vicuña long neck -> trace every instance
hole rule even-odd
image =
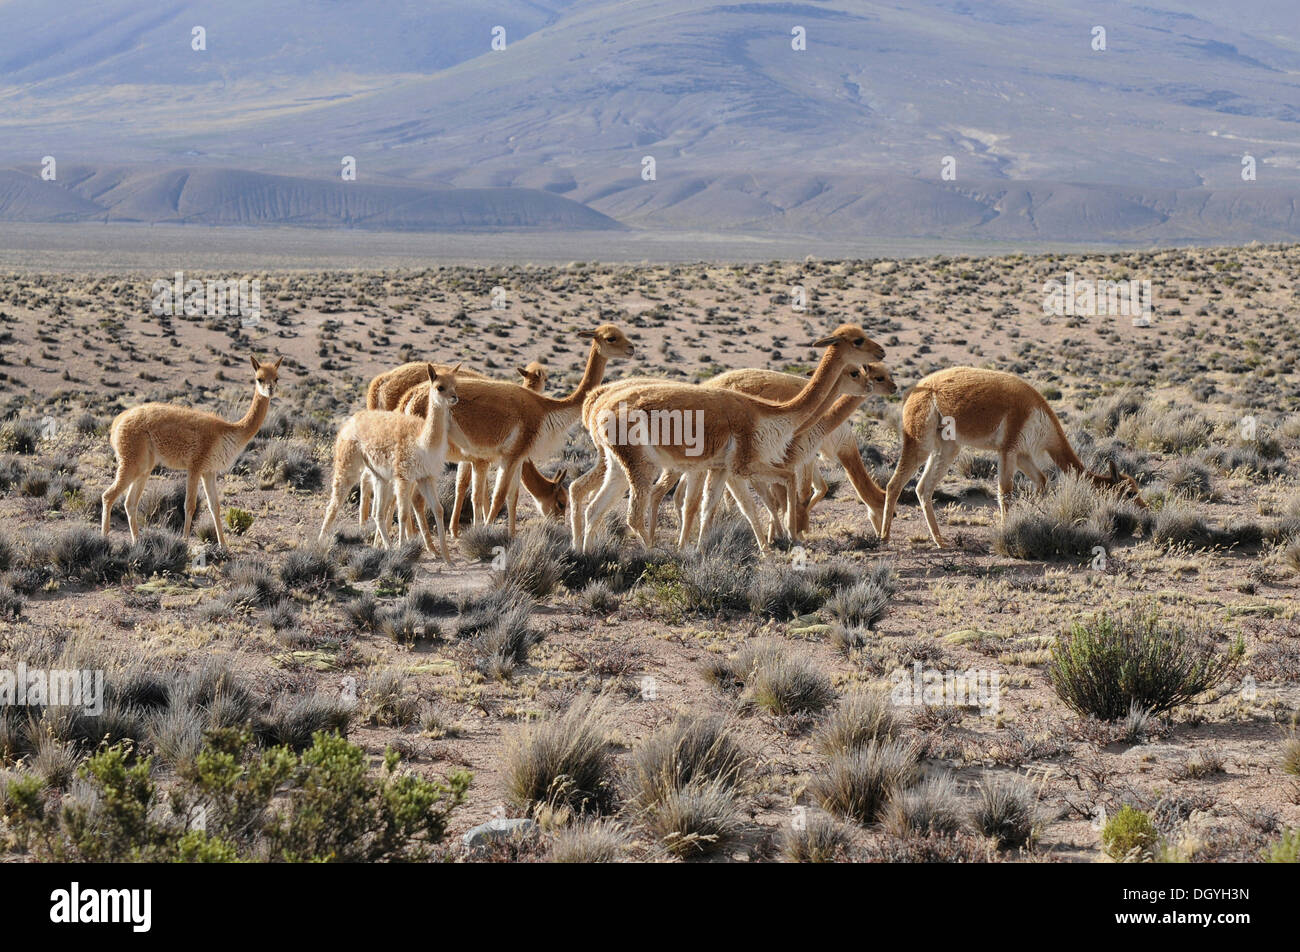
[[[244,416],[239,420],[229,424],[231,428],[241,441],[241,445],[246,445],[257,433],[264,422],[268,412],[271,399],[255,389],[255,393],[251,406]]]
[[[848,419],[865,401],[865,395],[842,395],[824,412],[809,419],[796,430],[795,436],[799,437],[808,434],[820,440],[833,431]]]
[[[560,405],[567,408],[581,408],[583,402],[589,393],[601,384],[606,367],[606,358],[600,353],[597,343],[593,341],[583,376],[577,387],[571,394],[556,401]]]
[[[1048,454],[1059,469],[1064,472],[1079,473],[1088,473],[1088,471],[1071,446],[1061,423],[1049,406],[1048,410],[1054,427],[1056,438],[1053,445],[1048,448]]]
[[[431,391],[427,406],[425,420],[419,436],[419,441],[424,447],[431,448],[437,447],[446,440],[448,429],[450,405],[444,401],[435,401]]]
[[[816,412],[833,393],[843,368],[843,361],[836,349],[831,346],[823,355],[812,377],[800,392],[789,401],[775,404],[768,413],[792,417],[800,423],[816,417]]]

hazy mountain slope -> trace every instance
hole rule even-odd
[[[13,221],[74,221],[92,217],[100,210],[95,204],[84,199],[53,183],[45,182],[36,177],[9,169],[0,169],[0,220]]]
[[[504,228],[597,229],[619,228],[618,223],[583,205],[542,190],[516,188],[442,189],[425,186],[372,185],[211,168],[180,168],[163,170],[95,169],[75,167],[68,172],[70,184],[63,188],[14,170],[0,170],[0,218],[23,220],[91,220],[250,225],[278,223],[314,226],[340,225],[389,230],[450,230]]]
[[[101,5],[73,0],[53,16],[33,0],[0,0],[0,156],[18,165],[57,152],[71,162],[109,166],[125,161],[254,170],[312,179],[330,174],[343,154],[357,156],[361,185],[541,189],[635,226],[822,233],[1107,239],[1281,237],[1300,234],[1292,200],[1300,191],[1300,20],[1290,0],[1100,2],[1081,10],[1072,0],[950,0],[789,2],[660,0],[477,4],[294,0],[269,12],[244,0],[221,6],[184,2],[151,6],[149,16],[120,0]],[[264,222],[264,214],[405,220],[398,208],[381,214],[375,201],[404,201],[404,192],[370,191],[363,208],[330,207],[327,193],[268,204],[257,179],[233,179],[220,188],[254,188],[246,202],[226,190],[191,207],[198,220]],[[208,27],[208,53],[188,49],[192,21]],[[507,50],[489,50],[491,27],[506,26]],[[1256,158],[1259,181],[1242,182],[1241,159]],[[1108,49],[1092,51],[1090,30],[1104,25]],[[791,49],[791,29],[806,29],[807,50]],[[956,161],[956,181],[939,178],[945,155]],[[159,214],[131,199],[118,213]],[[655,159],[655,180],[641,177],[646,155]]]

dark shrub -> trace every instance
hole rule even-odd
[[[527,808],[540,804],[566,807],[580,813],[607,811],[614,805],[616,770],[603,723],[604,705],[589,698],[578,698],[562,713],[549,719],[522,727],[508,740],[504,768],[506,789],[512,802],[518,807]]]
[[[275,441],[271,443],[261,458],[257,472],[259,488],[266,489],[282,486],[303,490],[315,490],[323,487],[324,473],[310,446],[304,443]]]
[[[873,742],[849,752],[834,755],[824,767],[815,772],[809,787],[809,793],[826,809],[864,825],[873,823],[894,793],[909,784],[917,771],[917,756],[914,748],[895,741]]]
[[[1131,611],[1115,615],[1102,614],[1088,623],[1077,623],[1055,645],[1049,676],[1057,695],[1074,711],[1108,721],[1123,720],[1134,703],[1153,714],[1165,713],[1224,682],[1236,669],[1244,653],[1244,642],[1239,638],[1224,652],[1220,652],[1207,632],[1188,629],[1178,623],[1163,623],[1154,610],[1144,614]]]

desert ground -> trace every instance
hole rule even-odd
[[[168,793],[192,797],[209,730],[252,725],[233,757],[309,747],[313,730],[342,730],[378,777],[386,749],[401,755],[397,773],[439,783],[463,770],[473,780],[421,855],[466,860],[1254,861],[1297,856],[1300,772],[1300,371],[1300,245],[1179,250],[713,264],[447,267],[186,275],[258,278],[263,312],[251,327],[227,316],[153,316],[150,286],[171,273],[0,273],[0,668],[104,668],[109,702],[100,719],[11,706],[0,711],[0,855],[10,861],[89,857],[82,832],[103,817],[104,774],[82,769],[93,753],[115,746],[152,783],[158,814]],[[901,400],[923,375],[953,365],[987,366],[1020,374],[1049,399],[1085,463],[1099,471],[1111,460],[1139,481],[1145,511],[1061,479],[1039,497],[1020,480],[1006,528],[998,524],[993,456],[964,451],[941,488],[939,518],[953,547],[936,550],[909,488],[889,542],[881,543],[838,463],[821,463],[833,494],[813,510],[807,537],[761,558],[744,523],[728,514],[699,553],[676,551],[672,504],[661,515],[660,549],[645,553],[616,510],[594,556],[571,552],[564,531],[521,498],[522,532],[463,525],[448,565],[415,547],[374,550],[351,502],[329,545],[318,545],[338,425],[363,405],[370,377],[410,359],[457,363],[509,381],[528,360],[545,362],[553,397],[577,386],[588,350],[578,331],[616,322],[638,345],[634,358],[610,362],[605,379],[648,374],[694,383],[739,366],[809,372],[819,356],[807,343],[850,321],[882,344],[899,393],[869,398],[853,420],[864,461],[883,487],[897,457]],[[203,500],[192,539],[178,540],[184,474],[158,472],[142,503],[147,534],[132,548],[120,502],[107,546],[97,542],[101,494],[114,473],[107,428],[117,413],[144,401],[167,401],[238,419],[253,397],[249,355],[284,358],[268,419],[221,482],[229,545],[218,548]],[[1104,617],[1155,626],[1153,641],[1192,651],[1213,674],[1194,696],[1108,720],[1083,713],[1062,697],[1062,643]],[[1123,315],[1045,315],[1043,285],[1072,271],[1079,279],[1151,281],[1153,309],[1146,327]],[[999,684],[995,703],[897,703],[898,674],[974,672]],[[243,858],[285,859],[284,842],[236,825],[210,797],[209,834]],[[466,851],[460,835],[492,818],[531,819],[536,825]],[[538,464],[573,475],[593,463],[590,438],[575,426],[563,455]],[[270,791],[270,812],[292,813],[305,786]],[[392,857],[325,844],[312,858]],[[180,814],[141,822],[176,832],[188,821]],[[806,289],[803,309],[792,307],[791,285]]]

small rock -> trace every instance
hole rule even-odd
[[[528,818],[503,818],[497,817],[467,831],[461,839],[465,848],[471,850],[482,849],[491,843],[513,836],[521,836],[533,833],[537,827],[535,822]]]

